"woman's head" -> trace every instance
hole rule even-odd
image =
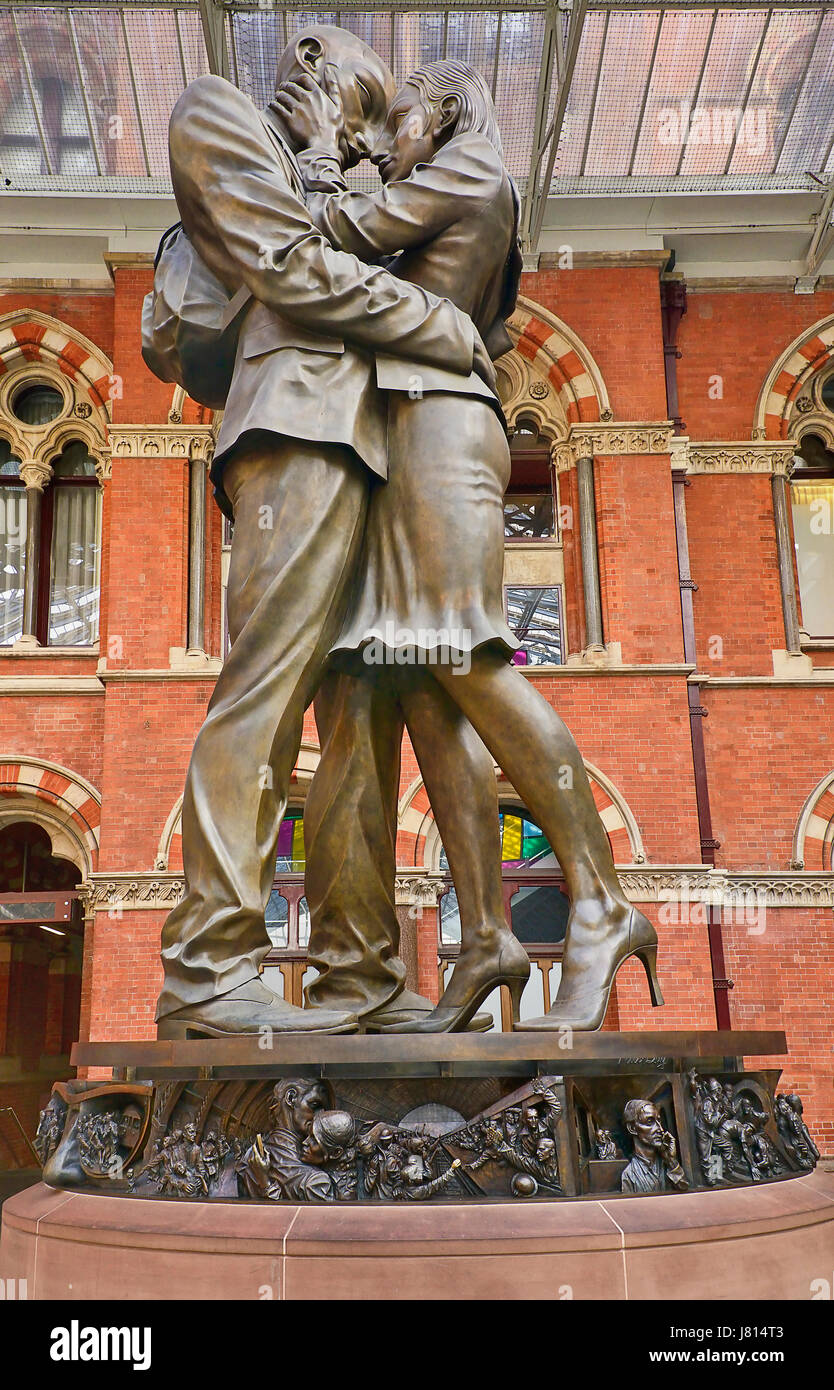
[[[384,183],[407,177],[418,162],[428,162],[442,145],[455,136],[470,132],[481,133],[501,155],[502,150],[493,101],[487,84],[476,70],[457,60],[445,60],[425,65],[412,74],[391,103],[385,125],[372,154],[373,161],[379,168]]]

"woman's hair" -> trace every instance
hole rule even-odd
[[[454,136],[470,131],[482,134],[503,157],[503,153],[494,104],[489,88],[481,75],[469,65],[458,60],[449,59],[423,65],[407,78],[407,84],[417,88],[424,105],[436,105],[449,95],[460,99],[460,112],[453,131]]]

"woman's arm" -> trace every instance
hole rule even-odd
[[[427,164],[418,164],[407,178],[392,182],[373,194],[348,191],[338,161],[323,152],[311,151],[300,159],[308,192],[308,210],[313,221],[334,247],[372,261],[428,242],[447,227],[460,220],[476,215],[494,199],[501,185],[503,169],[496,151],[484,138],[474,136],[452,140]]]

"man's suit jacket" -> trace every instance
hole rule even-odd
[[[244,284],[255,297],[241,330],[233,378],[224,414],[212,476],[218,486],[224,460],[244,433],[257,428],[309,440],[350,445],[375,474],[387,476],[385,397],[375,384],[374,351],[402,356],[411,363],[437,365],[468,376],[472,368],[475,338],[472,322],[449,302],[332,248],[310,220],[298,165],[278,134],[244,94],[220,77],[205,75],[190,84],[173,109],[169,131],[169,151],[173,186],[184,229],[196,251],[232,295]]]

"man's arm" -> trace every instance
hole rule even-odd
[[[185,231],[200,256],[231,293],[244,282],[255,297],[283,318],[315,331],[343,336],[359,346],[467,374],[472,370],[476,336],[472,322],[449,302],[330,247],[312,223],[306,208],[290,189],[258,115],[250,100],[222,78],[207,76],[192,82],[175,106],[168,134],[173,186]]]

